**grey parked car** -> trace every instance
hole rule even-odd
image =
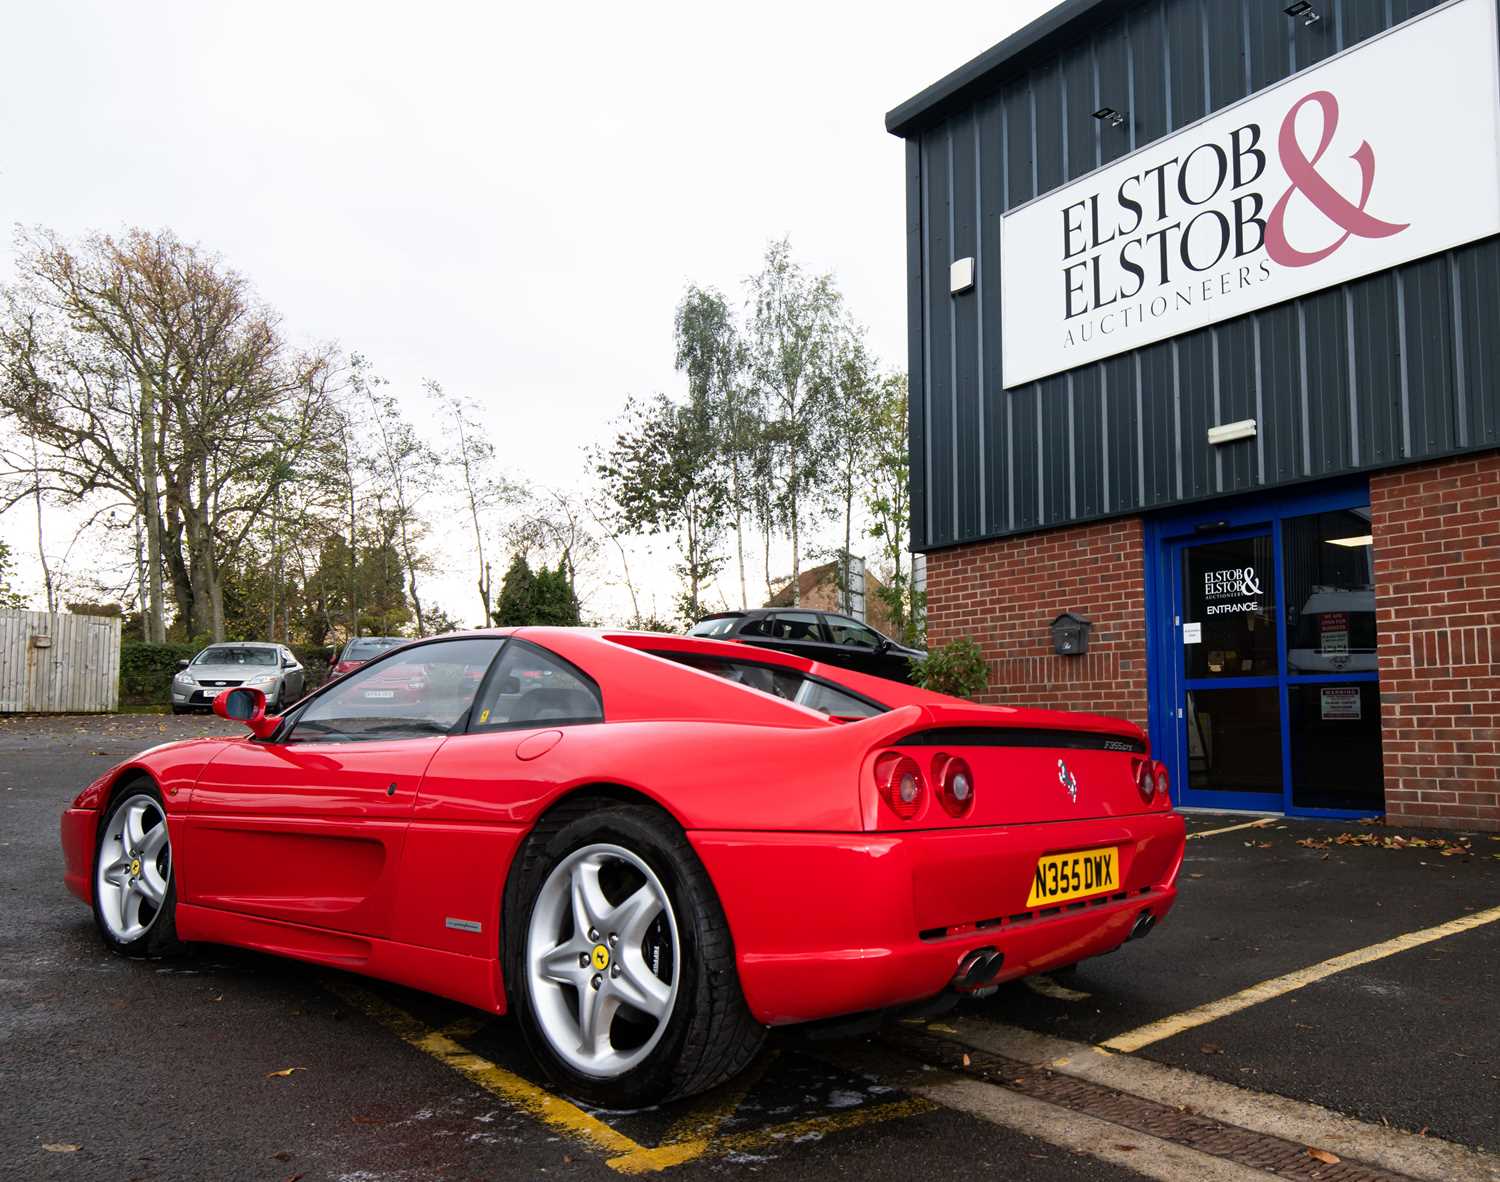
[[[210,709],[214,698],[224,690],[243,685],[262,690],[266,696],[268,713],[272,713],[304,696],[306,673],[289,648],[279,644],[255,642],[214,643],[201,651],[190,661],[181,662],[172,683],[172,709],[174,714]]]

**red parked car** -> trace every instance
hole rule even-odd
[[[407,638],[395,637],[373,637],[367,636],[350,639],[329,671],[331,676],[338,677],[350,672],[378,656],[392,649],[408,642]]]
[[[105,944],[126,955],[165,953],[191,940],[238,945],[366,973],[515,1017],[534,1054],[565,1091],[608,1106],[637,1106],[702,1090],[735,1074],[754,1057],[767,1026],[898,1008],[1074,963],[1144,934],[1172,908],[1185,833],[1140,730],[1127,722],[1087,715],[981,706],[774,652],[710,640],[606,631],[532,628],[441,637],[400,648],[320,690],[282,717],[267,717],[260,692],[239,687],[216,699],[215,712],[245,722],[255,739],[207,738],[160,746],[107,772],[81,793],[61,819],[67,885],[92,907]],[[367,688],[403,679],[420,693],[371,699]]]

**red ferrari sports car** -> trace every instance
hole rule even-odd
[[[1089,715],[982,706],[740,644],[656,634],[532,628],[446,636],[396,649],[308,697],[282,717],[267,717],[262,694],[244,687],[218,697],[215,712],[247,724],[249,736],[171,742],[119,765],[85,788],[61,818],[68,887],[91,906],[105,943],[123,955],[159,955],[193,940],[237,945],[351,970],[444,995],[496,1014],[511,1010],[540,1063],[567,1092],[607,1106],[636,1106],[709,1088],[748,1064],[768,1026],[891,1010],[1078,962],[1143,934],[1173,906],[1185,832],[1139,728]],[[403,679],[419,693],[371,698],[365,689]]]

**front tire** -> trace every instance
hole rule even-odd
[[[750,1015],[740,988],[728,925],[708,876],[679,827],[654,807],[591,798],[565,803],[542,821],[524,844],[508,882],[505,906],[505,970],[511,1004],[529,1047],[549,1076],[570,1094],[606,1108],[636,1108],[703,1091],[741,1071],[757,1053],[766,1032]]]
[[[141,957],[165,955],[181,949],[175,930],[176,889],[169,828],[160,793],[149,781],[137,781],[124,786],[114,797],[99,829],[93,868],[93,912],[103,940],[114,951],[124,956]]]

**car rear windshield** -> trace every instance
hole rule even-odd
[[[844,718],[867,718],[886,712],[887,707],[823,680],[810,677],[792,669],[701,653],[659,650],[655,655],[687,665],[759,691],[829,715]]]
[[[720,638],[730,635],[741,617],[734,616],[706,619],[696,624],[688,631],[688,635],[698,637]]]
[[[237,665],[276,666],[278,662],[278,655],[276,650],[268,648],[233,646],[214,646],[204,650],[194,659],[193,664],[202,665]]]
[[[400,638],[367,638],[354,639],[347,646],[343,656],[344,660],[366,661],[402,643]]]

